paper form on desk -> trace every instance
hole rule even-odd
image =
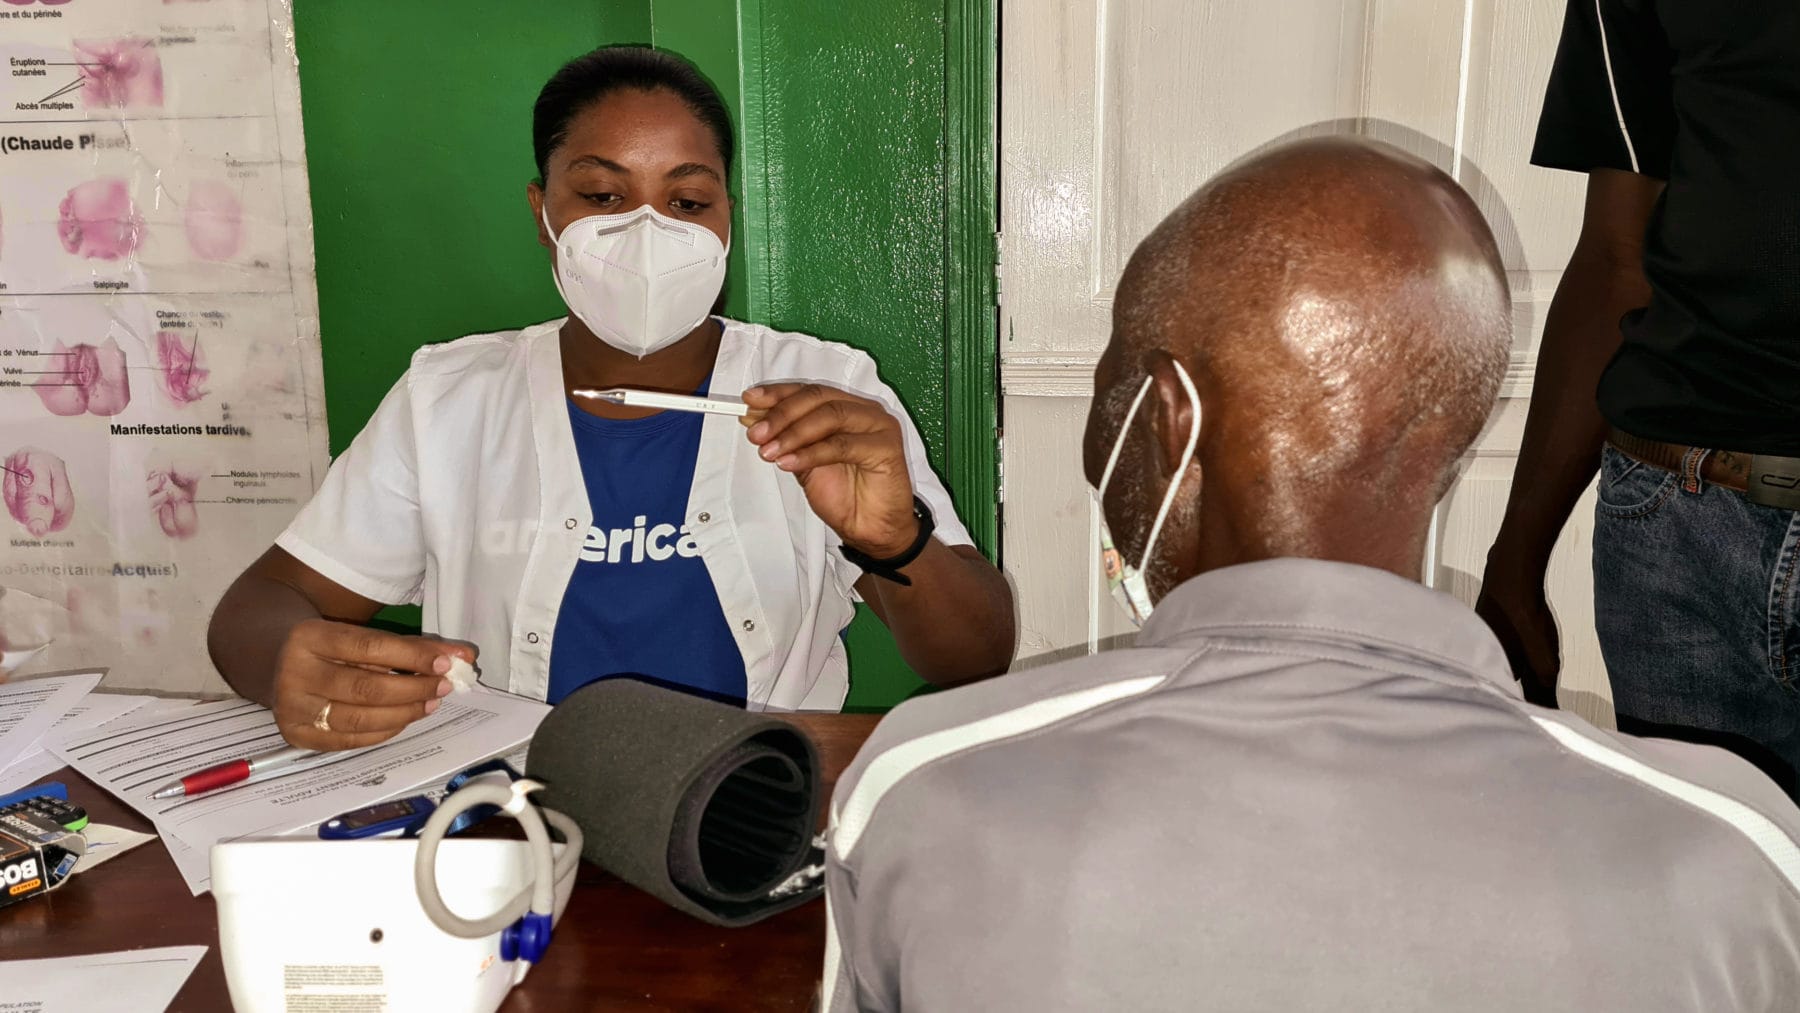
[[[210,885],[195,886],[194,883],[210,884],[210,849],[193,847],[178,837],[164,836],[163,841],[175,865],[196,893],[204,892]],[[364,805],[445,790],[448,776],[434,776],[389,792],[360,804]],[[318,824],[344,811],[339,809],[290,828],[277,829],[267,828],[245,836],[316,837]],[[500,757],[521,773],[526,769],[528,741]],[[484,758],[473,758],[457,767],[457,772],[481,762]],[[78,864],[77,873],[82,870]]]
[[[30,960],[0,961],[0,1010],[17,1010],[32,1013],[141,1013],[166,1010],[207,950],[207,946],[195,945]]]
[[[0,767],[8,766],[32,749],[57,721],[88,694],[99,681],[103,673],[95,671],[29,679],[14,683],[0,684]]]
[[[90,694],[77,703],[52,725],[39,741],[0,770],[0,793],[5,793],[41,782],[66,763],[48,749],[49,744],[75,734],[98,727],[159,699],[154,697],[100,692]],[[174,701],[185,704],[190,701]]]
[[[269,710],[243,700],[223,701],[137,719],[131,716],[58,743],[53,749],[84,775],[151,819],[195,895],[209,889],[210,847],[218,841],[253,835],[274,835],[316,823],[338,813],[378,801],[415,784],[443,781],[481,759],[516,748],[530,737],[549,708],[540,702],[485,690],[445,697],[437,713],[414,723],[393,740],[367,749],[323,754],[282,769],[272,777],[190,797],[159,800],[150,797],[163,783],[202,768],[279,747],[282,740]]]
[[[86,840],[86,849],[70,875],[81,875],[155,838],[154,834],[147,834],[121,827],[90,822],[81,832]],[[5,1013],[5,1007],[0,1005],[0,1013]]]

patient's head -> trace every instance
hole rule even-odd
[[[1105,494],[1105,515],[1124,559],[1147,567],[1149,588],[1156,599],[1198,572],[1257,559],[1296,556],[1356,562],[1417,578],[1431,510],[1447,487],[1457,461],[1484,425],[1504,373],[1510,344],[1509,295],[1495,241],[1472,200],[1437,168],[1382,144],[1344,137],[1286,144],[1230,166],[1175,209],[1135,251],[1117,288],[1111,341],[1099,363],[1083,447],[1087,477],[1097,485],[1124,427],[1122,448]],[[1141,558],[1153,522],[1171,482],[1176,495],[1151,560]],[[1194,416],[1181,369],[1197,389],[1201,422],[1196,454],[1182,467]]]

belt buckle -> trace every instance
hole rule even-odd
[[[1745,496],[1752,503],[1779,509],[1800,510],[1800,458],[1776,457],[1752,454]]]

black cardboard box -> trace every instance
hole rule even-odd
[[[0,908],[54,889],[67,879],[85,850],[85,838],[78,832],[70,831],[48,819],[27,813],[11,812],[0,816]]]

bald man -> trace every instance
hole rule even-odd
[[[1231,167],[1182,204],[1136,251],[1118,287],[1112,340],[1099,366],[1084,455],[1110,530],[1108,565],[1127,610],[1147,618],[1135,647],[910,702],[885,719],[836,788],[829,837],[826,1009],[887,1010],[1793,1010],[1800,983],[1800,813],[1763,775],[1732,755],[1704,747],[1613,735],[1523,701],[1498,642],[1472,610],[1417,583],[1431,510],[1492,406],[1509,349],[1508,295],[1494,241],[1470,199],[1438,170],[1381,145],[1341,139],[1291,143]]]

